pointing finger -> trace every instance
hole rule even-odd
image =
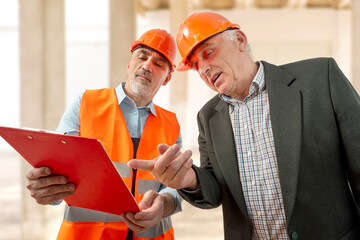
[[[145,160],[137,159],[133,159],[129,161],[127,165],[131,168],[133,168],[145,171],[152,171],[154,167],[154,163],[156,159],[152,160]]]

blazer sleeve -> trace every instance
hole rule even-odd
[[[346,159],[347,174],[349,179],[349,184],[358,207],[360,206],[360,98],[358,94],[351,84],[339,68],[334,59],[329,59],[329,82],[331,99],[336,117],[339,129],[345,155],[343,159]]]

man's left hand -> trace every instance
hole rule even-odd
[[[140,232],[144,230],[153,226],[161,220],[161,218],[168,216],[174,210],[175,206],[175,201],[171,195],[167,193],[160,194],[152,190],[145,193],[143,198],[139,204],[141,211],[137,213],[123,213],[121,216],[122,220],[126,223],[129,228],[135,232]]]

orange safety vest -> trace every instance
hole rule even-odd
[[[132,189],[132,183],[133,171],[127,166],[127,162],[133,158],[133,144],[117,100],[115,89],[100,89],[98,90],[88,90],[83,94],[80,107],[80,135],[101,140],[104,147],[129,189]],[[126,225],[119,216],[102,212],[70,206],[66,206],[64,218],[59,231],[58,240],[84,239],[88,240],[115,239],[125,240],[128,230]],[[137,159],[153,159],[158,156],[157,145],[161,143],[165,143],[171,145],[175,143],[180,133],[180,127],[176,118],[175,114],[159,107],[154,105],[157,116],[150,114],[143,130],[136,155]],[[174,233],[170,217],[166,217],[154,226],[139,233],[134,233],[134,240],[174,240]],[[146,191],[151,190],[159,191],[160,183],[154,179],[150,173],[138,170],[136,175],[135,184],[135,199],[139,203]]]

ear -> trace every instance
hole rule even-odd
[[[248,42],[247,43],[247,38],[244,32],[243,32],[239,30],[236,31],[236,35],[238,42],[240,51],[245,52],[247,48]]]
[[[130,57],[128,63],[127,68],[129,69],[131,59]]]
[[[170,81],[171,77],[171,73],[169,73],[162,85],[163,86],[168,85],[166,84]]]

